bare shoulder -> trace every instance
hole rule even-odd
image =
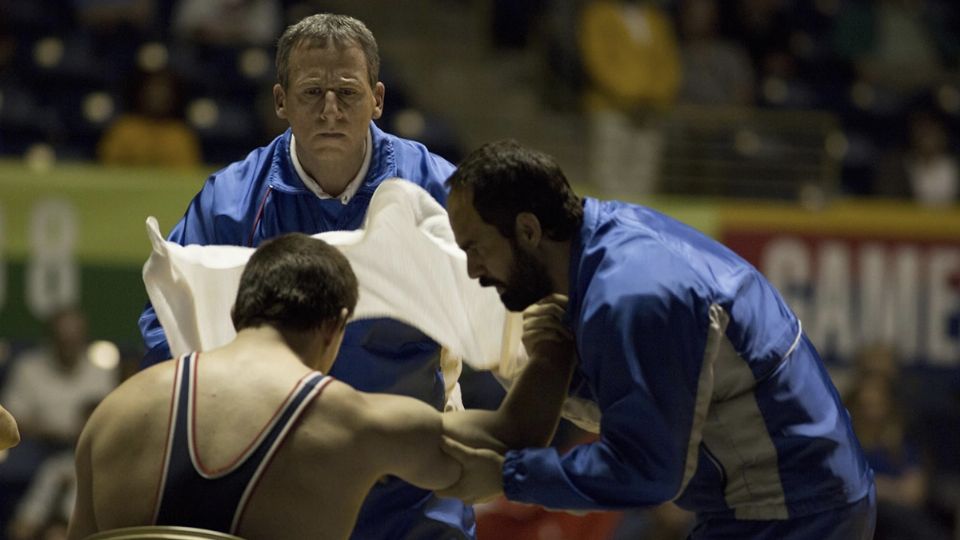
[[[365,397],[367,394],[356,390],[344,382],[334,379],[329,382],[318,399],[318,405],[312,408],[309,420],[311,423],[325,426],[338,425],[355,431],[363,429],[368,420],[368,414],[369,405]]]
[[[439,413],[423,402],[410,397],[381,393],[361,392],[342,382],[334,380],[324,390],[310,416],[309,423],[324,428],[324,444],[329,444],[331,434],[340,433],[348,439],[345,443],[353,445],[356,450],[361,451],[364,447],[379,448],[385,437],[389,438],[394,431],[403,430],[405,426],[426,415],[435,414],[439,422]]]
[[[127,432],[133,427],[157,422],[161,419],[166,422],[174,381],[175,361],[168,361],[150,367],[130,377],[103,399],[91,416],[84,430],[90,436],[102,431],[108,431],[112,434]]]
[[[412,414],[429,414],[435,410],[425,403],[410,397],[384,393],[374,393],[358,391],[345,383],[334,381],[324,391],[324,402],[327,411],[333,413],[358,431],[380,431],[386,426],[395,425]]]

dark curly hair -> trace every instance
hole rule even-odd
[[[568,240],[578,231],[583,221],[582,200],[574,193],[561,169],[551,157],[546,154],[524,147],[514,140],[509,139],[486,144],[471,152],[447,180],[447,186],[453,191],[464,188],[472,189],[474,207],[484,221],[495,226],[504,237],[513,238],[516,216],[522,212],[530,212],[538,218],[546,236],[553,240]]]
[[[324,323],[338,318],[345,307],[351,315],[358,300],[358,284],[357,279],[346,257],[336,248],[321,240],[299,233],[289,233],[266,241],[259,246],[248,261],[242,274],[235,304],[231,314],[236,331],[265,324],[286,330],[305,331],[317,329]]]

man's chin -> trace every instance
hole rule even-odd
[[[527,300],[510,296],[509,292],[505,292],[499,295],[502,303],[507,310],[513,312],[521,312],[531,305],[537,301],[528,301]]]

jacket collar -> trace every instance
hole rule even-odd
[[[371,159],[368,171],[356,193],[372,193],[384,179],[396,176],[396,164],[394,144],[390,136],[380,129],[372,120],[370,124],[371,146]],[[303,183],[293,164],[290,149],[292,131],[289,127],[285,132],[278,137],[274,151],[274,163],[283,170],[283,174],[276,175],[271,184],[275,190],[293,194],[314,194]]]
[[[581,305],[581,275],[585,270],[584,258],[586,247],[591,240],[597,227],[597,222],[599,218],[600,204],[598,200],[588,197],[583,197],[583,222],[579,230],[573,236],[571,240],[568,276],[568,305],[566,317],[568,323],[579,319]]]

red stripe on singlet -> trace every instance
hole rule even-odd
[[[216,477],[228,472],[241,464],[248,457],[249,453],[262,439],[264,435],[275,423],[278,417],[291,401],[296,392],[301,386],[304,380],[313,373],[309,373],[301,377],[275,411],[271,417],[250,442],[233,460],[221,468],[210,471],[204,466],[200,456],[196,429],[197,423],[197,402],[198,377],[197,373],[198,359],[193,364],[193,376],[190,383],[192,387],[192,415],[191,422],[192,440],[191,451],[195,460],[198,471],[204,477]]]
[[[304,402],[300,404],[301,409],[297,414],[286,426],[284,430],[270,449],[266,458],[260,465],[254,474],[254,479],[241,501],[241,506],[235,516],[231,529],[231,534],[235,534],[242,520],[249,502],[256,490],[264,473],[269,467],[274,457],[284,442],[285,442],[290,431],[294,430],[301,420],[307,408],[321,395],[323,391],[334,379],[334,377],[327,375],[317,386],[312,397]],[[308,374],[305,378],[313,374]]]
[[[183,356],[177,358],[176,364],[174,370],[174,377],[168,414],[168,420],[160,473],[154,500],[153,508],[154,508],[152,523],[156,521],[159,510],[160,501],[164,487],[167,474],[167,467],[173,436],[173,421],[174,411],[178,393],[177,390],[181,380],[180,373],[180,368]]]

